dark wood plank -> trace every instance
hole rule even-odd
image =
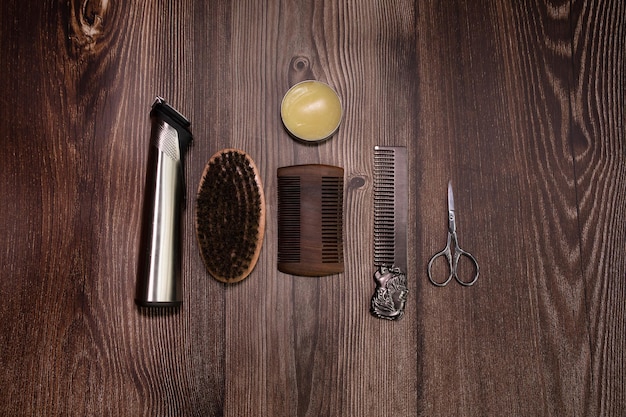
[[[375,320],[368,313],[369,300],[374,289],[372,260],[371,199],[372,152],[375,144],[406,144],[406,137],[398,134],[398,130],[411,131],[414,121],[405,116],[414,88],[396,84],[395,79],[410,78],[411,67],[400,65],[414,49],[414,16],[411,3],[400,1],[383,21],[378,20],[381,10],[374,4],[350,4],[312,3],[304,7],[291,3],[270,3],[263,5],[241,5],[233,9],[232,66],[238,70],[232,78],[233,109],[231,142],[256,155],[263,173],[269,205],[266,244],[255,272],[243,285],[227,289],[227,337],[230,346],[238,346],[226,353],[227,383],[227,411],[233,415],[366,415],[391,409],[404,416],[416,410],[414,345],[415,323],[413,317],[393,325]],[[323,163],[345,167],[345,273],[321,278],[296,277],[276,272],[276,171],[278,167],[304,163]],[[294,142],[281,126],[278,110],[282,96],[292,84],[308,77],[313,77],[331,84],[341,95],[346,112],[341,128],[332,140],[316,146],[307,146]],[[395,387],[386,393],[387,401],[381,401],[375,393],[384,391]],[[363,88],[367,80],[376,80],[372,88]],[[392,36],[399,27],[403,32]]]
[[[423,37],[420,43],[421,128],[423,175],[419,208],[423,239],[418,258],[422,266],[445,243],[446,185],[449,179],[453,183],[461,245],[476,256],[481,267],[481,277],[473,288],[450,285],[443,289],[424,284],[420,301],[422,349],[420,356],[424,387],[420,394],[421,415],[543,415],[548,407],[542,350],[541,308],[536,299],[545,274],[539,265],[533,265],[533,259],[544,261],[540,248],[532,248],[534,219],[529,203],[545,208],[544,202],[533,197],[535,173],[527,150],[518,146],[533,140],[537,133],[518,122],[528,116],[527,101],[518,97],[524,92],[531,65],[520,70],[529,51],[509,53],[510,44],[517,45],[519,35],[538,40],[527,23],[518,24],[516,14],[529,6],[520,4],[519,10],[491,6],[485,2],[463,2],[453,7],[436,2],[424,2],[418,27],[422,29]],[[536,141],[553,142],[552,131]],[[550,265],[564,261],[560,258],[546,260]],[[547,226],[539,219],[539,229]],[[545,80],[538,76],[537,85]],[[552,111],[553,102],[546,105]]]
[[[7,45],[9,77],[2,90],[12,100],[3,100],[3,114],[16,114],[16,125],[5,119],[3,163],[11,182],[3,182],[3,195],[19,194],[18,198],[4,201],[3,209],[17,220],[14,231],[8,231],[9,247],[15,248],[5,263],[22,269],[13,274],[7,305],[2,317],[22,317],[18,322],[3,321],[3,333],[8,339],[1,358],[11,358],[11,371],[3,376],[3,413],[15,415],[110,414],[215,415],[223,412],[223,321],[221,315],[199,315],[193,307],[193,284],[187,290],[186,308],[177,314],[139,312],[133,302],[140,209],[149,134],[148,111],[155,94],[165,95],[184,113],[190,114],[193,102],[192,73],[193,18],[192,4],[148,7],[102,2],[94,9],[94,3],[62,2],[52,7],[32,9],[3,4],[2,16],[19,16],[4,20],[16,26],[6,28],[14,45]],[[221,288],[203,293],[219,310]],[[190,264],[192,243],[185,244],[186,265]],[[189,229],[191,211],[185,214]]]
[[[625,247],[625,230],[620,221],[624,208],[624,148],[626,133],[624,125],[625,107],[625,73],[626,5],[619,1],[605,2],[574,2],[572,9],[572,24],[575,35],[572,49],[573,61],[573,81],[570,96],[572,117],[571,126],[571,145],[576,173],[576,182],[581,249],[581,269],[584,277],[585,305],[590,337],[591,371],[593,384],[590,399],[597,415],[615,416],[622,415],[626,409],[626,395],[622,383],[626,369],[625,354],[626,350],[624,297],[626,293],[624,282],[626,271],[621,249]]]
[[[577,119],[595,118],[579,95],[589,93],[579,85],[586,85],[587,74],[572,73],[573,69],[599,71],[594,63],[588,63],[585,52],[573,53],[578,43],[584,52],[591,45],[605,45],[604,35],[609,39],[624,38],[611,33],[619,30],[624,11],[607,6],[610,12],[601,13],[598,7],[579,3],[581,16],[571,13],[568,6],[552,7],[525,4],[510,10],[501,7],[494,11],[484,5],[445,11],[446,15],[459,16],[460,23],[449,28],[436,20],[433,25],[444,32],[438,39],[454,38],[461,44],[458,55],[451,49],[440,55],[447,61],[435,74],[443,77],[444,92],[454,114],[442,116],[443,122],[435,129],[480,139],[476,149],[464,146],[465,163],[474,163],[490,174],[491,180],[480,184],[493,189],[488,194],[496,203],[483,214],[488,223],[477,229],[485,231],[493,224],[507,227],[506,241],[482,244],[498,253],[513,255],[499,261],[503,269],[493,271],[498,259],[487,260],[491,271],[483,271],[483,278],[498,277],[498,289],[490,296],[504,304],[487,316],[498,321],[504,334],[486,343],[507,350],[487,357],[488,348],[480,347],[480,368],[489,369],[491,363],[506,366],[507,374],[494,368],[486,378],[469,370],[465,363],[459,368],[464,374],[448,374],[469,397],[478,394],[483,401],[450,401],[443,393],[439,404],[433,400],[433,408],[442,407],[441,414],[482,415],[498,410],[498,414],[541,414],[560,415],[619,414],[623,408],[620,393],[606,392],[605,378],[614,378],[614,364],[621,370],[621,359],[614,357],[623,339],[613,327],[605,333],[591,323],[604,321],[589,314],[596,308],[615,318],[616,327],[624,321],[621,309],[603,300],[590,299],[589,281],[604,283],[605,274],[589,274],[586,268],[595,268],[596,262],[587,263],[580,248],[590,244],[589,252],[597,252],[594,242],[607,237],[604,231],[584,225],[584,217],[578,218],[580,199],[588,185],[581,189],[577,177],[580,173],[580,130],[590,135],[588,127],[577,127]],[[476,334],[477,324],[465,325],[462,336],[452,333],[452,342],[458,346],[452,355],[463,347],[469,354],[476,342],[490,339]],[[502,320],[505,305],[525,319],[530,318],[532,327]],[[619,116],[604,118],[611,131],[609,142],[620,143]],[[597,21],[597,13],[604,16],[605,31],[583,31],[579,28]],[[608,64],[610,74],[618,74],[617,85],[623,76],[623,61],[619,57]],[[493,12],[493,21],[485,21],[487,31],[496,30],[487,39],[481,36],[485,28],[480,24],[484,9]],[[499,76],[499,62],[490,62],[485,50],[500,53],[505,64]],[[505,286],[528,281],[528,295]],[[587,203],[588,209],[596,212],[604,203],[596,198]],[[605,106],[618,114],[623,114],[614,98]],[[585,235],[587,227],[599,234],[591,243]],[[612,341],[603,353],[596,352],[604,339]],[[486,202],[472,199],[468,201],[476,211]],[[499,222],[493,217],[499,208],[508,209]],[[608,356],[611,372],[598,370]],[[595,94],[613,96],[612,89],[599,89]],[[454,160],[455,146],[442,151]],[[499,82],[504,83],[505,94],[498,97]],[[475,112],[489,115],[489,120],[477,118]],[[515,206],[504,197],[512,197],[522,205]],[[449,304],[466,306],[467,300],[463,299]],[[621,152],[610,152],[610,158],[621,158]],[[493,152],[487,163],[479,156]],[[495,96],[487,99],[477,96],[496,92]],[[461,360],[472,361],[471,355],[461,354]],[[505,156],[498,168],[496,154]],[[483,403],[486,410],[468,408]],[[594,142],[597,138],[583,138],[581,143]],[[456,69],[460,75],[441,76]],[[464,79],[465,71],[469,71],[473,79]],[[445,157],[438,155],[434,160],[436,165]],[[436,387],[439,393],[446,385],[442,383]],[[434,121],[433,113],[428,114],[428,122]],[[433,83],[441,95],[441,84]],[[498,46],[489,43],[496,40],[502,43]],[[515,255],[524,262],[517,265]],[[495,303],[484,302],[488,309]],[[476,128],[475,122],[487,123]],[[481,149],[481,141],[489,146]],[[472,172],[471,166],[462,171]],[[439,335],[447,333],[438,328]]]

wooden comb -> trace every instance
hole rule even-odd
[[[278,169],[278,270],[288,274],[306,276],[323,276],[344,272],[343,251],[343,168],[318,164],[283,167]]]

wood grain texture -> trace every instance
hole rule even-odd
[[[136,2],[70,0],[40,3],[7,1],[0,4],[0,199],[3,277],[0,281],[0,415],[337,416],[439,416],[443,415],[622,416],[626,407],[626,306],[625,204],[625,79],[626,7],[621,0],[434,1],[178,1]],[[267,219],[264,245],[255,269],[246,281],[228,286],[213,280],[205,270],[193,234],[193,203],[182,215],[184,302],[181,310],[139,310],[133,303],[141,208],[150,124],[148,114],[154,95],[161,95],[191,120],[195,140],[185,162],[188,196],[193,196],[208,158],[221,148],[243,148],[257,163],[266,191]],[[344,167],[344,273],[318,278],[291,276],[277,271],[277,168],[284,166],[316,163]],[[371,317],[368,305],[373,291],[373,145],[407,146],[410,172],[409,299],[403,319],[392,323]],[[344,104],[344,119],[336,136],[322,144],[307,145],[292,141],[280,122],[279,101],[292,84],[314,77],[335,87]],[[425,274],[429,257],[445,244],[447,181],[454,186],[460,245],[477,257],[482,273],[475,287],[432,287]]]
[[[626,366],[626,337],[621,333],[626,326],[626,313],[622,299],[626,292],[625,280],[626,268],[619,249],[624,247],[625,231],[620,221],[624,207],[624,146],[626,137],[625,116],[626,79],[625,47],[614,44],[626,39],[626,5],[622,2],[576,2],[572,10],[574,38],[572,46],[573,62],[573,81],[570,93],[571,113],[571,144],[575,167],[581,252],[581,270],[584,278],[587,320],[590,335],[591,373],[593,381],[590,402],[598,415],[622,415],[626,409],[626,394],[622,388]]]

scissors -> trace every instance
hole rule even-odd
[[[431,283],[440,287],[446,286],[454,277],[457,282],[464,286],[471,286],[477,281],[479,274],[479,266],[474,256],[468,252],[460,248],[458,242],[455,219],[455,213],[454,200],[451,182],[448,182],[448,231],[446,247],[442,251],[435,253],[428,263],[428,276]],[[433,279],[431,270],[434,262],[439,256],[444,256],[447,260],[450,273],[447,279],[443,282]],[[472,263],[476,272],[471,281],[463,281],[457,274],[457,269],[459,261],[462,256],[469,259]],[[454,242],[454,249],[451,248],[451,242]]]

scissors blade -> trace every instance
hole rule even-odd
[[[452,188],[451,181],[449,181],[448,186],[448,209],[449,211],[453,211],[455,210],[454,203],[454,198]]]

